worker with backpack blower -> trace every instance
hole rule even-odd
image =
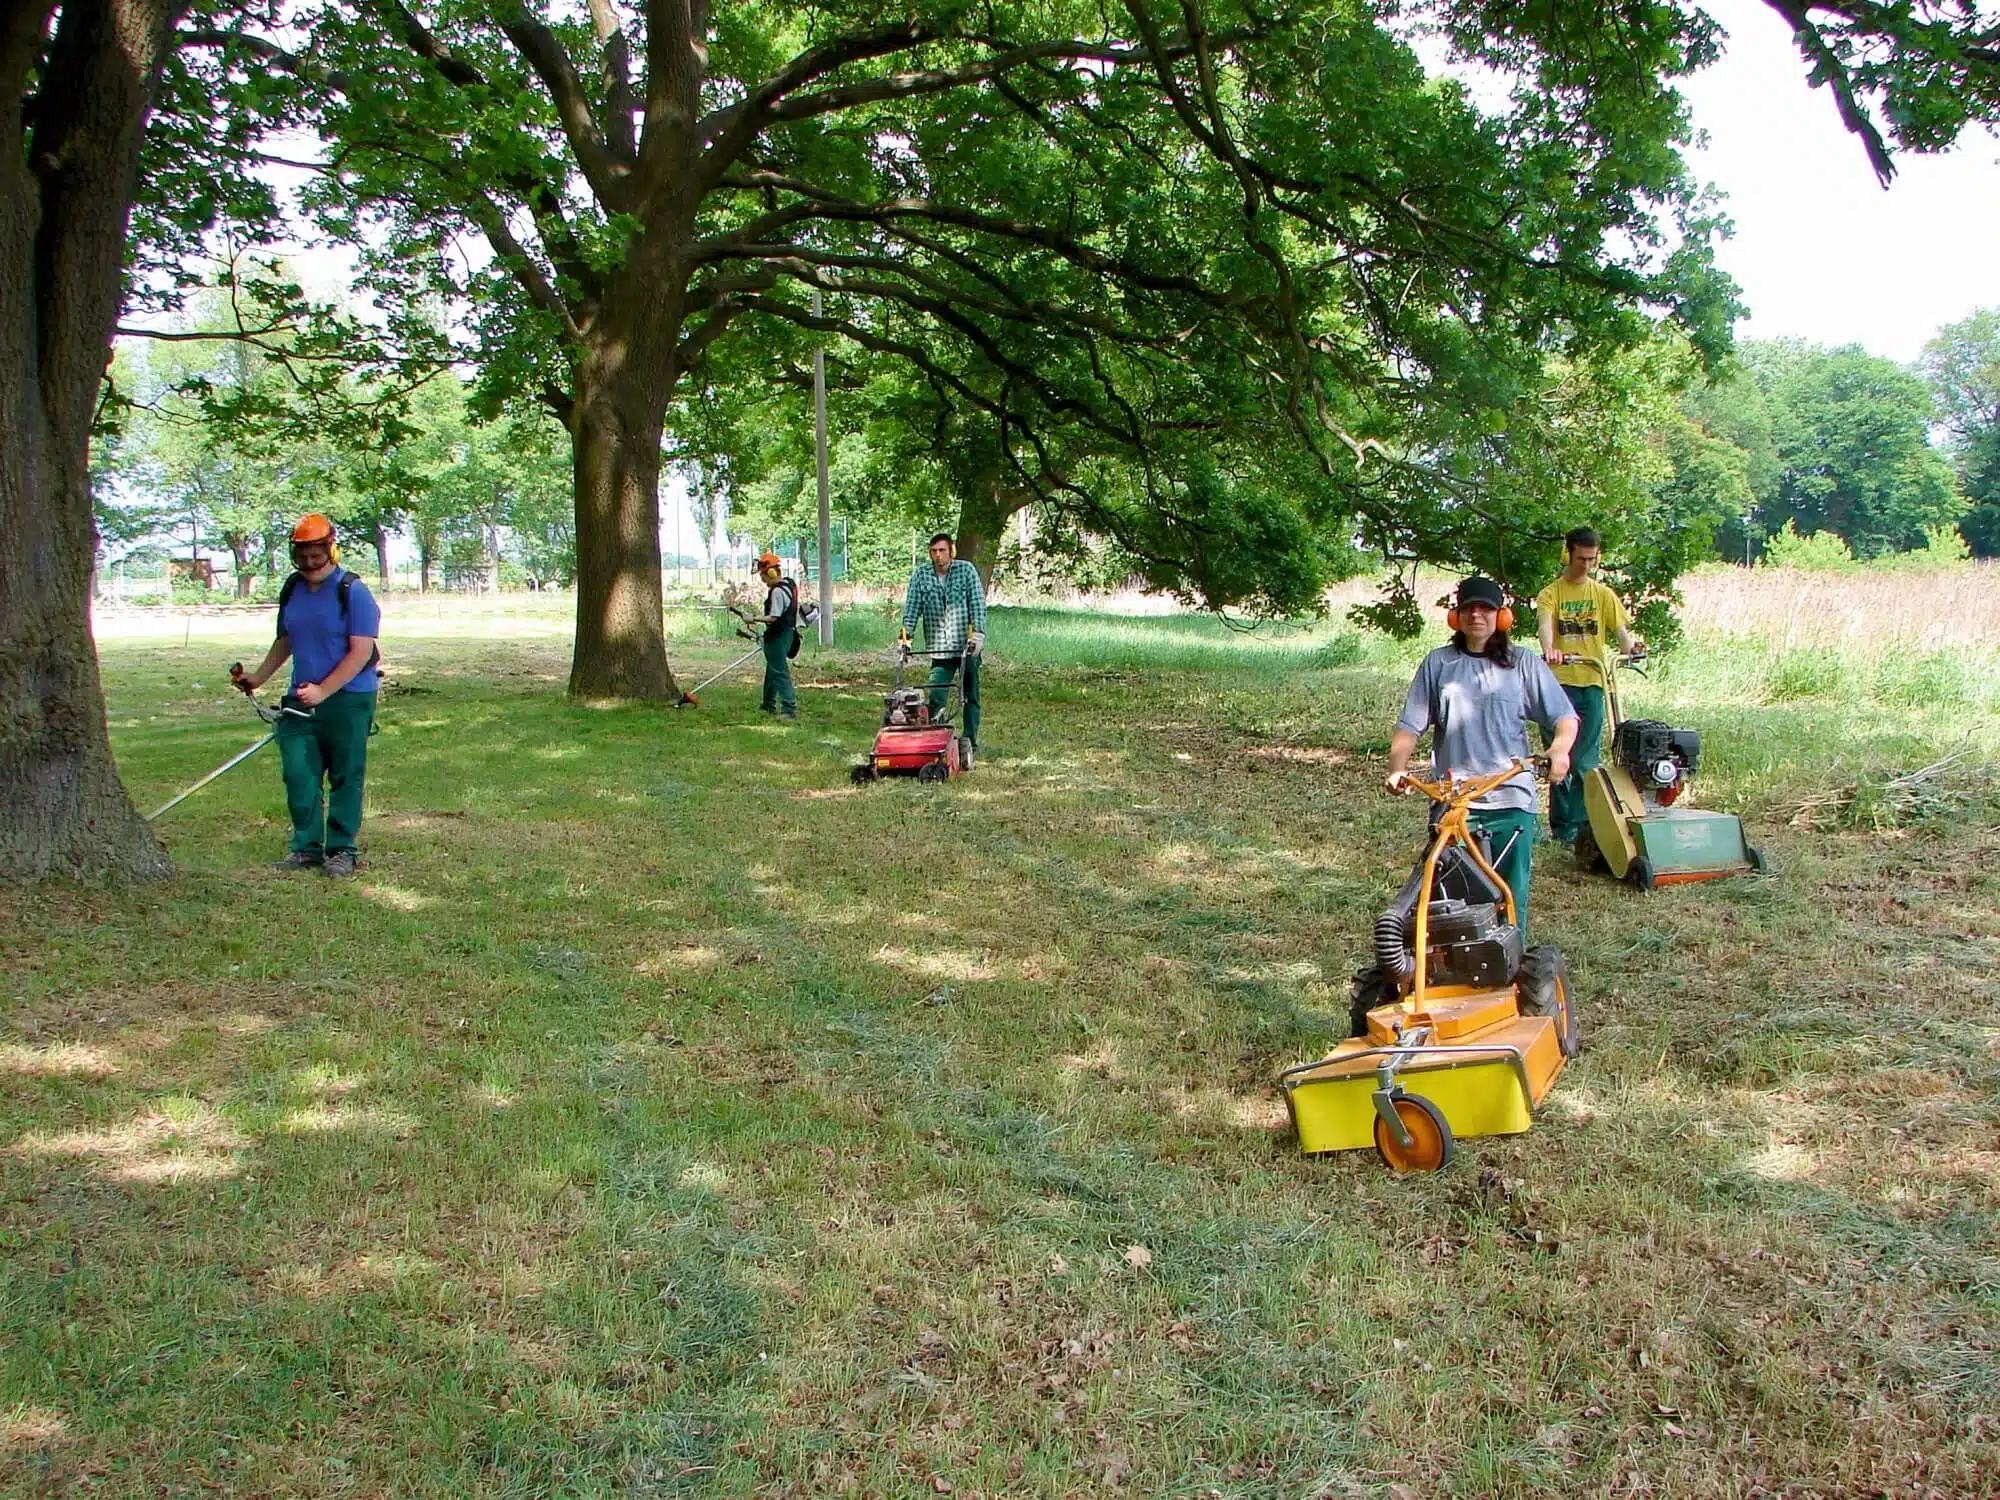
[[[762,645],[765,663],[761,710],[789,723],[798,719],[796,692],[789,661],[798,653],[801,615],[796,583],[782,576],[781,561],[774,553],[765,552],[756,559],[753,569],[767,590],[763,614],[744,617],[750,622],[763,625]]]
[[[293,571],[280,590],[275,638],[263,661],[241,680],[253,693],[289,658],[293,663],[292,690],[283,703],[309,711],[309,718],[288,714],[279,719],[275,730],[292,829],[288,853],[273,868],[290,871],[317,868],[332,877],[351,877],[356,873],[368,737],[372,733],[379,681],[380,608],[363,582],[339,565],[333,525],[323,514],[305,514],[290,533]]]

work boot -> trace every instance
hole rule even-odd
[[[352,878],[356,875],[357,858],[354,850],[341,850],[329,854],[325,859],[323,868],[326,876],[336,878]]]
[[[320,868],[325,862],[323,856],[317,853],[291,852],[271,865],[272,870],[283,872],[294,872],[303,870]]]
[[[969,772],[974,766],[976,750],[975,744],[970,741],[960,740],[960,750],[961,772]]]
[[[797,722],[799,718],[797,709],[780,709],[776,716],[782,722]]]

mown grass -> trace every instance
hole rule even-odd
[[[373,753],[364,875],[350,886],[266,872],[284,832],[275,765],[258,759],[168,816],[179,879],[139,893],[46,886],[0,917],[8,1009],[0,1029],[0,1487],[11,1493],[415,1495],[1386,1495],[1978,1495],[2000,1461],[1994,984],[2000,965],[2000,811],[1988,797],[1918,827],[1818,835],[1790,826],[1792,809],[1863,764],[1916,765],[1947,740],[2000,751],[1992,714],[1961,704],[1731,695],[1689,661],[1634,687],[1634,707],[1704,729],[1704,800],[1741,809],[1784,873],[1639,896],[1540,861],[1536,923],[1571,956],[1589,1047],[1528,1137],[1476,1142],[1438,1179],[1391,1180],[1371,1157],[1300,1158],[1270,1079],[1334,1038],[1370,919],[1413,852],[1418,815],[1373,789],[1406,668],[1397,648],[1364,641],[1358,665],[1311,666],[1341,630],[1244,639],[1201,624],[996,615],[981,769],[948,789],[847,785],[890,669],[868,650],[802,657],[802,725],[763,722],[748,667],[690,711],[569,706],[559,628],[412,612],[388,632],[396,682]],[[105,644],[113,732],[135,797],[152,807],[255,736],[216,670],[262,643],[261,621]],[[678,666],[721,665],[734,646],[690,622]],[[843,643],[885,647],[893,626],[843,621]]]

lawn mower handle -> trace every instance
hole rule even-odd
[[[1645,650],[1618,655],[1617,659],[1621,667],[1643,677],[1648,675],[1646,666],[1650,656]],[[1603,678],[1608,676],[1603,663],[1594,658],[1571,653],[1558,653],[1562,660],[1549,663],[1553,666],[1564,665],[1595,668]]]
[[[1469,778],[1448,775],[1444,780],[1427,781],[1404,771],[1401,794],[1419,793],[1442,805],[1461,801],[1468,804],[1525,771],[1543,779],[1547,778],[1550,767],[1546,755],[1524,758],[1516,757],[1504,769]]]

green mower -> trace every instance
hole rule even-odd
[[[1583,774],[1588,827],[1576,839],[1576,857],[1585,872],[1605,871],[1641,890],[1768,870],[1762,851],[1748,844],[1738,817],[1684,805],[1681,800],[1700,761],[1699,733],[1652,720],[1627,720],[1623,715],[1614,671],[1589,658],[1571,657],[1568,664],[1594,666],[1605,679],[1610,746],[1601,763]],[[1623,665],[1644,675],[1644,653],[1623,657]]]

